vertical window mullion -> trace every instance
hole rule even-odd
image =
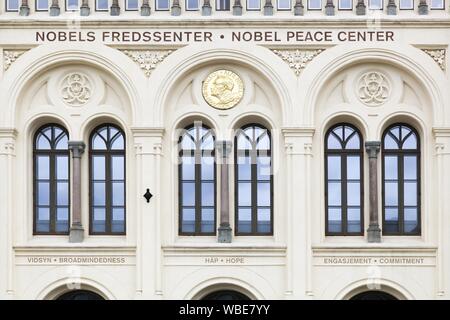
[[[49,204],[50,206],[50,233],[52,233],[56,232],[56,192],[57,194],[56,185],[56,177],[55,170],[56,172],[55,163],[55,154],[54,152],[50,152],[49,156],[50,164],[49,172],[50,176],[49,186],[50,190],[50,200]]]
[[[347,219],[348,215],[347,212],[348,208],[347,201],[347,186],[348,188],[347,179],[347,159],[348,155],[349,154],[345,153],[341,155],[341,198],[342,230],[343,234],[346,235],[348,234],[348,228]]]
[[[252,228],[251,233],[257,233],[257,185],[257,164],[256,149],[257,148],[252,145],[251,158],[252,168],[251,175],[252,173],[251,180],[251,192],[252,200],[251,198],[252,216]]]
[[[105,158],[105,233],[111,233],[112,229],[111,226],[111,222],[112,208],[111,204],[112,199],[111,194],[112,185],[111,178],[111,156],[106,151],[103,155]]]
[[[201,171],[201,147],[199,141],[196,146],[195,157],[195,233],[200,235],[201,231],[201,220],[202,200],[202,195],[201,188],[202,190]]]
[[[404,159],[404,154],[401,152],[399,152],[398,157],[398,181],[399,179],[398,188],[398,194],[399,216],[399,230],[400,234],[404,234],[405,233],[404,224],[404,184],[405,183],[404,178],[404,167],[403,163]]]

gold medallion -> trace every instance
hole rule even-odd
[[[244,84],[240,77],[235,73],[229,70],[217,70],[208,76],[203,83],[202,89],[203,97],[209,105],[215,108],[225,110],[235,107],[242,99],[244,91]]]

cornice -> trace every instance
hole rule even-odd
[[[282,132],[285,137],[311,137],[313,136],[315,132],[315,128],[311,127],[285,127],[281,129]]]
[[[433,127],[432,131],[436,138],[437,137],[450,137],[450,127]]]
[[[153,127],[149,128],[150,127],[133,127],[132,126],[131,131],[132,132],[134,137],[162,137],[166,129],[157,127],[158,128]]]
[[[17,135],[17,130],[13,128],[0,128],[0,138],[15,138]]]

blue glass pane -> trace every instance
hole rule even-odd
[[[66,134],[62,135],[64,136],[59,137],[58,142],[57,140],[56,147],[54,147],[58,150],[67,150],[68,148],[68,138]]]
[[[199,0],[186,0],[187,9],[190,10],[197,10],[199,7]]]
[[[201,198],[202,198],[201,201],[202,206],[214,206],[214,198],[215,200],[214,193],[214,183],[202,183],[201,186],[202,193]]]
[[[56,219],[56,223],[55,227],[57,232],[67,232],[69,228],[69,222],[68,224],[69,216],[69,212],[68,208],[57,208]]]
[[[69,186],[68,182],[61,182],[57,183],[57,205],[60,206],[67,206],[69,203]]]
[[[308,9],[321,9],[321,0],[308,0]]]
[[[68,157],[66,156],[58,156],[56,157],[56,161],[57,179],[60,180],[68,180],[69,170]]]
[[[250,10],[260,9],[260,0],[247,0],[247,9]]]
[[[257,213],[257,232],[263,233],[267,233],[271,232],[271,218],[270,209],[262,208],[258,208]]]
[[[340,206],[341,204],[341,183],[337,182],[338,183],[328,183],[328,205],[331,206]]]
[[[352,0],[339,0],[339,9],[352,9]]]
[[[79,7],[78,0],[67,0],[67,6],[66,4],[67,10],[78,10]]]
[[[238,211],[238,231],[242,233],[247,233],[251,232],[251,209],[244,209],[240,208]]]
[[[195,230],[195,210],[193,209],[188,209],[184,208],[182,211],[182,232],[194,232]]]
[[[414,0],[400,0],[400,9],[413,9],[414,7]]]
[[[38,183],[38,189],[37,191],[38,195],[37,200],[37,204],[41,206],[46,206],[50,205],[50,184],[47,182],[42,182]]]
[[[418,212],[417,208],[405,208],[405,219],[404,226],[405,232],[409,233],[418,231]]]
[[[103,156],[93,156],[92,162],[93,161],[92,167],[93,173],[93,179],[96,180],[105,180],[105,157]]]
[[[339,208],[329,208],[328,211],[328,231],[334,233],[343,231],[342,230],[342,218],[341,209]]]
[[[124,157],[122,156],[112,156],[111,158],[112,176],[112,180],[124,180]]]
[[[207,157],[203,156],[201,160],[201,179],[204,180],[214,180],[214,168],[215,166],[214,161],[214,157]]]
[[[103,206],[107,203],[106,202],[105,183],[101,182],[97,182],[93,184],[93,204],[96,206]]]
[[[194,206],[195,204],[195,183],[188,183],[184,182],[182,185],[182,196],[183,194],[182,205],[185,206]]]
[[[156,0],[157,6],[156,4],[156,9],[159,10],[168,10],[169,8],[169,0]]]
[[[243,133],[241,133],[238,137],[237,142],[238,140],[238,149],[241,150],[251,150],[252,148],[252,146],[249,140],[245,134]],[[251,136],[248,137],[251,138]]]
[[[238,170],[238,179],[241,180],[251,180],[251,170],[250,157],[239,157],[237,158]]]
[[[50,161],[48,156],[37,156],[36,162],[37,162],[36,166],[37,172],[37,178],[40,179],[50,179]]]
[[[251,206],[251,183],[238,183],[238,205],[241,206]]]
[[[290,9],[291,5],[291,1],[289,0],[278,0],[278,9],[283,10],[283,9],[287,10],[285,9]]]
[[[413,180],[417,179],[417,157],[415,156],[405,156],[404,159],[404,178],[407,179],[413,179]]]
[[[337,156],[330,156],[329,155],[327,163],[328,169],[327,175],[328,173],[328,179],[335,180],[340,180],[341,178],[341,157]]]
[[[266,180],[266,181],[270,180],[271,176],[271,158],[266,156],[259,156],[257,159],[257,179],[260,180]]]
[[[121,233],[125,231],[125,212],[123,208],[113,208],[112,213],[112,217],[111,228],[112,232],[119,232]]]
[[[333,149],[337,150],[342,149],[341,141],[338,140],[333,134],[329,134],[327,141],[327,148],[329,149]]]
[[[382,231],[391,232],[398,232],[399,225],[398,224],[398,209],[396,208],[386,208],[385,211],[385,215],[384,230]]]
[[[443,9],[444,7],[444,0],[431,0],[431,8],[434,9]]]
[[[385,156],[385,179],[392,180],[396,180],[398,176],[398,160],[397,156]]]
[[[18,11],[19,7],[19,0],[7,0],[7,10],[10,11]]]
[[[351,233],[361,232],[361,223],[360,218],[361,220],[360,209],[358,208],[349,208],[347,211],[347,221],[348,219],[347,226],[347,231]]]
[[[405,182],[404,185],[404,205],[407,206],[415,206],[418,204],[417,197],[417,183],[413,182]]]
[[[104,140],[100,135],[96,134],[95,133],[92,139],[92,149],[97,150],[106,150],[107,148],[105,143],[106,139]]]
[[[96,0],[97,6],[97,10],[107,10],[108,8],[108,0]]]
[[[360,204],[361,193],[360,189],[360,185],[361,184],[352,182],[353,183],[347,183],[347,202],[348,206],[359,206]]]
[[[49,139],[45,135],[39,134],[37,138],[36,149],[43,150],[50,150],[51,148],[51,147]]]
[[[348,156],[347,159],[347,179],[355,180],[359,180],[360,178],[360,156]]]
[[[258,183],[257,186],[257,205],[260,206],[270,206],[271,204],[271,192],[270,183]]]
[[[389,182],[385,183],[385,205],[388,206],[397,206],[398,204],[398,184],[395,182]]]
[[[124,183],[113,183],[112,186],[112,200],[113,206],[123,206],[125,203],[125,196]]]
[[[201,217],[202,215],[201,222],[201,232],[207,232],[209,233],[214,232],[215,228],[214,221],[214,209],[208,208],[203,208],[202,210]]]
[[[381,0],[369,0],[369,9],[375,10],[382,9],[383,3],[383,1]]]
[[[106,225],[105,223],[106,217],[106,213],[105,208],[94,208],[93,211],[93,219],[92,230],[95,232],[105,232]]]
[[[119,134],[119,135],[115,137],[113,141],[111,143],[111,149],[114,150],[124,150],[124,138],[122,134]]]
[[[48,208],[37,208],[36,231],[39,232],[49,232],[50,230],[50,209]]]

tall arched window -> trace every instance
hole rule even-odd
[[[70,195],[69,174],[69,162],[68,135],[66,130],[61,126],[54,124],[50,124],[42,127],[36,132],[34,142],[34,225],[34,234],[67,234],[69,230]]]
[[[361,133],[353,126],[348,124],[338,124],[329,129],[325,138],[325,188],[326,216],[326,235],[363,235],[363,154]]]
[[[236,235],[271,235],[273,232],[273,184],[271,150],[271,140],[270,131],[261,125],[255,124],[250,124],[238,130],[235,140],[235,221]]]
[[[179,233],[182,235],[215,235],[216,231],[216,178],[215,155],[215,138],[212,130],[198,121],[195,124],[184,129],[179,139]]]
[[[383,168],[383,234],[388,235],[419,235],[421,231],[420,224],[420,142],[419,137],[415,129],[406,124],[394,124],[387,129],[383,135],[382,150],[383,160],[382,164]]]
[[[125,234],[125,145],[125,140],[124,133],[117,127],[110,124],[100,126],[93,130],[90,140],[90,234]]]

